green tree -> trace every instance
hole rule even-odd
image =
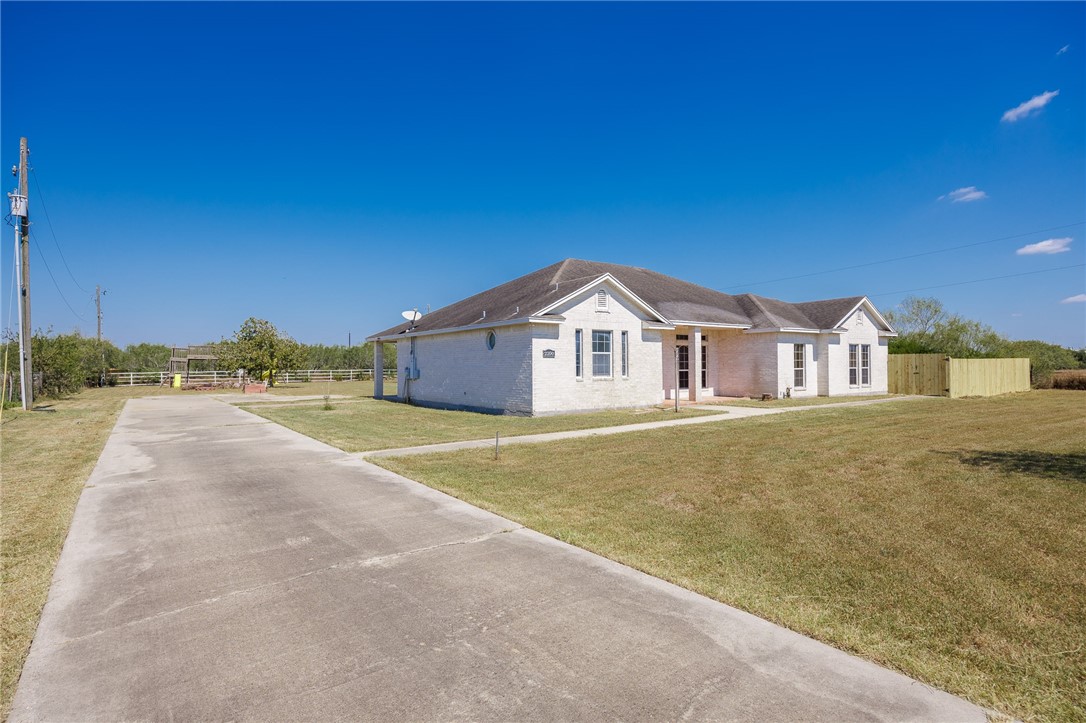
[[[940,353],[960,358],[1001,356],[1008,341],[990,327],[979,322],[948,313],[941,302],[934,298],[922,298],[910,296],[903,300],[899,310],[891,310],[886,315],[887,319],[900,335],[889,344],[889,353]]]
[[[1004,351],[1004,357],[1028,357],[1031,362],[1031,373],[1032,381],[1035,386],[1049,386],[1053,371],[1064,369],[1076,369],[1086,367],[1077,357],[1075,351],[1041,341],[1033,340],[1007,342]]]
[[[266,379],[270,385],[274,385],[277,373],[298,369],[304,360],[303,346],[290,337],[278,331],[274,325],[264,319],[250,318],[246,320],[231,340],[225,341],[219,345],[219,366],[224,369],[244,369],[250,378],[259,380]]]
[[[171,348],[161,344],[141,343],[139,344],[131,344],[125,347],[120,367],[126,371],[140,372],[163,371],[167,369],[171,354]]]

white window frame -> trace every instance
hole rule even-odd
[[[806,344],[793,344],[793,390],[806,390]]]
[[[592,330],[592,375],[593,379],[608,379],[613,378],[613,331],[609,330]],[[606,374],[597,374],[597,359],[598,358],[602,361],[605,357],[607,369]],[[597,334],[600,340],[606,339],[607,351],[597,351]]]
[[[848,344],[848,351],[849,375],[848,379],[850,387],[858,387],[860,378],[859,364],[860,344]]]
[[[860,346],[860,385],[863,387],[871,387],[871,344],[864,344]]]
[[[629,374],[628,331],[621,331],[621,373],[623,378],[628,378]]]
[[[579,380],[583,379],[583,329],[575,329],[575,378]]]

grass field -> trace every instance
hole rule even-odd
[[[0,429],[0,467],[3,476],[0,491],[0,677],[0,720],[6,716],[22,666],[32,640],[78,497],[127,398],[160,395],[197,394],[159,387],[132,386],[86,390],[65,400],[37,399],[34,412],[4,409]]]
[[[1086,399],[1081,392],[1038,391],[989,399],[933,399],[846,409],[831,409],[548,444],[508,447],[497,462],[485,451],[380,459],[381,465],[541,531],[815,637],[996,710],[1030,720],[1086,720]]]
[[[260,404],[242,405],[246,410],[349,452],[369,451],[447,442],[493,438],[496,432],[504,437],[659,421],[719,413],[705,410],[684,409],[677,414],[671,409],[654,408],[600,412],[543,417],[521,417],[426,409],[399,403],[362,398],[347,400],[331,400],[332,410],[325,410],[322,403],[296,403],[266,407]]]

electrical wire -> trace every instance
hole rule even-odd
[[[891,295],[951,287],[983,282],[1058,271],[1084,267],[1086,263],[1052,268],[984,278],[938,285],[911,289],[888,292],[883,292],[867,295],[871,297],[886,296]]]
[[[41,204],[56,247],[66,270],[69,276],[82,293],[91,293],[81,286],[72,273],[58,242],[50,218],[40,184],[36,175],[36,171],[31,165],[30,169]]]
[[[30,236],[36,241],[33,245],[38,252],[38,256],[42,260],[53,283],[61,298],[72,314],[82,321],[87,322],[87,319],[76,312],[64,295],[56,281],[46,258],[40,249],[33,231],[32,230]]]
[[[750,284],[738,284],[726,287],[723,289],[747,288],[785,281],[805,278],[848,270],[852,270],[866,267],[938,254],[1030,236],[1034,234],[1045,233],[1080,226],[1086,223],[1081,221],[1073,223],[982,241],[886,259],[868,262],[836,268],[762,281]]]

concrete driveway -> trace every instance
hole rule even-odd
[[[189,396],[129,401],[81,498],[16,696],[10,720],[381,719],[585,720],[590,719],[838,720],[985,720],[983,711],[947,694],[646,575],[537,534],[224,403]]]

